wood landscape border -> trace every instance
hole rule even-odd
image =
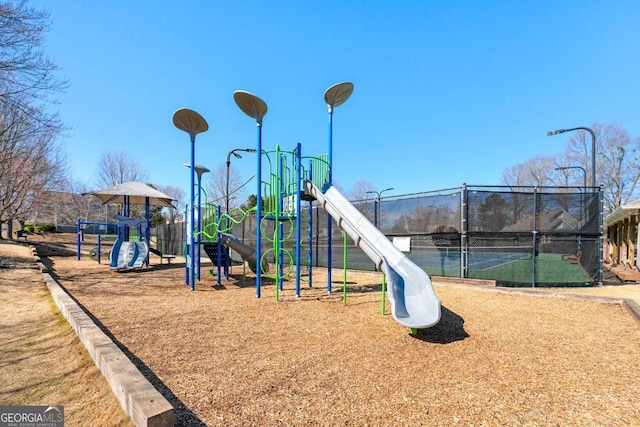
[[[133,363],[122,351],[93,321],[49,273],[47,268],[40,261],[36,249],[32,248],[37,263],[49,291],[56,304],[90,354],[96,365],[111,387],[122,408],[136,426],[159,427],[174,426],[174,407],[153,386],[143,375]]]

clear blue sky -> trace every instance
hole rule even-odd
[[[536,156],[561,153],[570,134],[548,137],[548,130],[617,122],[635,137],[640,133],[640,1],[222,1],[38,0],[30,4],[47,8],[54,22],[44,48],[71,84],[58,107],[64,122],[73,128],[65,144],[75,179],[93,184],[97,160],[107,150],[126,151],[149,171],[151,183],[188,188],[190,150],[189,137],[171,124],[174,111],[182,106],[196,110],[208,120],[211,130],[197,137],[195,161],[212,169],[225,161],[228,150],[256,145],[255,123],[238,109],[231,94],[240,88],[260,96],[270,107],[263,126],[263,148],[292,148],[301,141],[304,156],[327,153],[327,113],[322,94],[332,83],[353,81],[355,92],[334,114],[334,179],[347,191],[357,181],[370,181],[378,190],[395,186],[392,195],[458,186],[462,184],[497,185],[503,170]],[[241,160],[231,160],[246,180],[255,172],[255,155],[247,155]]]

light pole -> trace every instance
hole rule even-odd
[[[327,105],[328,113],[328,161],[329,165],[328,176],[328,184],[332,185],[333,154],[332,145],[332,123],[333,109],[338,106],[343,104],[352,94],[354,87],[353,83],[347,82],[342,82],[333,85],[326,90],[324,94],[324,99]],[[330,294],[331,292],[332,247],[332,222],[331,215],[327,214],[328,252],[327,281],[327,289]]]
[[[268,113],[268,108],[265,102],[255,95],[242,90],[234,91],[234,100],[239,108],[247,115],[256,120],[257,130],[257,183],[256,206],[256,258],[257,262],[256,285],[256,297],[259,298],[261,291],[261,269],[262,265],[261,240],[261,219],[262,205],[261,190],[262,182],[261,178],[262,132],[262,123],[264,116]]]
[[[207,122],[201,115],[194,111],[186,108],[179,108],[173,115],[173,123],[178,129],[188,133],[190,137],[191,147],[191,165],[195,165],[195,139],[197,134],[207,131],[209,127]],[[195,290],[195,262],[194,239],[193,227],[195,221],[193,204],[194,200],[195,172],[195,168],[190,168],[191,172],[191,180],[190,201],[191,205],[190,218],[190,225],[191,229],[190,234],[189,262],[190,276],[187,274],[187,281],[190,286],[192,291]]]
[[[198,280],[200,280],[201,239],[202,224],[201,207],[201,189],[202,175],[205,173],[210,172],[210,170],[204,166],[195,163],[195,171],[197,175],[198,181],[197,208],[198,215],[197,222],[195,230],[198,232],[197,245],[197,250],[195,251],[196,257],[196,261],[195,262]],[[191,168],[191,165],[188,163],[183,163],[184,166]]]
[[[563,170],[574,169],[578,169],[582,170],[583,174],[583,186],[586,193],[587,181],[586,183],[587,177],[586,179],[587,176],[585,168],[581,166],[567,166],[563,167],[558,167],[554,169],[557,170]]]
[[[591,186],[596,188],[596,137],[594,132],[592,129],[585,127],[574,127],[576,128],[565,129],[561,129],[553,131],[549,131],[546,135],[551,136],[564,133],[565,132],[577,130],[584,130],[588,131],[591,135],[592,142],[591,157]]]
[[[230,199],[229,195],[230,191],[229,187],[230,183],[230,175],[231,155],[240,160],[242,156],[236,152],[245,152],[254,153],[258,150],[249,148],[243,149],[238,148],[230,151],[228,153],[226,161],[226,194],[225,192],[226,198],[226,213],[229,214],[230,206]]]
[[[377,197],[374,201],[374,226],[378,229],[380,203],[381,197],[383,192],[394,190],[394,187],[389,187],[391,188],[387,188],[380,191],[372,190],[374,191],[366,191],[366,194],[376,194]]]
[[[584,193],[582,196],[581,204],[582,204],[581,214],[583,215],[583,219],[586,219],[586,204],[587,178],[587,174],[585,168],[581,166],[568,166],[564,167],[559,167],[555,168],[555,170],[559,170],[578,169],[582,170],[583,174],[583,181]]]

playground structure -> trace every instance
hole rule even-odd
[[[300,296],[300,283],[304,272],[311,272],[311,208],[306,216],[308,223],[308,236],[302,237],[303,200],[307,201],[309,208],[315,200],[328,212],[328,269],[327,292],[331,294],[331,225],[333,220],[375,264],[377,270],[383,272],[383,301],[388,286],[392,317],[402,325],[411,328],[413,333],[436,324],[440,318],[440,301],[433,290],[429,276],[392,243],[332,185],[332,123],[333,109],[346,101],[353,91],[353,84],[344,81],[329,88],[324,97],[328,109],[329,121],[328,155],[309,158],[309,167],[304,169],[300,143],[292,152],[281,151],[279,144],[274,151],[262,150],[262,122],[268,110],[266,102],[246,91],[234,91],[234,100],[241,110],[257,122],[257,186],[255,215],[256,219],[256,249],[247,247],[228,235],[229,223],[235,221],[228,211],[222,215],[218,206],[214,221],[209,221],[201,226],[201,217],[213,218],[202,213],[198,186],[198,199],[195,198],[195,177],[193,167],[191,171],[191,207],[188,212],[186,263],[186,281],[194,290],[196,266],[194,255],[203,235],[218,242],[218,280],[220,280],[221,246],[234,247],[246,261],[251,260],[256,271],[256,297],[260,297],[262,276],[270,277],[276,281],[276,300],[283,280],[295,274],[296,296]],[[177,128],[189,133],[191,141],[191,164],[195,164],[195,135],[208,129],[206,121],[197,112],[183,108],[176,111],[173,120]],[[295,257],[284,245],[295,233]],[[265,267],[269,256],[275,265],[275,271],[271,276]],[[263,239],[271,243],[272,247],[263,251]],[[263,158],[268,162],[268,168],[263,169]],[[242,218],[246,217],[249,212],[244,212]]]
[[[228,213],[223,214],[220,205],[208,202],[206,193],[200,186],[200,179],[198,185],[198,197],[196,203],[186,207],[185,214],[187,220],[186,231],[187,237],[184,251],[185,259],[189,260],[190,254],[190,244],[191,232],[194,237],[194,275],[199,281],[201,277],[201,258],[199,248],[203,248],[207,255],[218,270],[217,279],[220,285],[222,274],[228,281],[229,275],[229,268],[233,262],[229,248],[236,252],[242,259],[242,264],[246,263],[255,274],[269,272],[269,264],[266,257],[261,258],[262,268],[258,269],[257,253],[254,248],[246,245],[230,232],[235,224],[242,223],[249,214],[255,212],[255,208],[247,211],[237,208]],[[191,207],[195,205],[194,226],[192,227],[189,219]],[[186,284],[189,284],[190,273],[189,275],[190,266],[188,261],[185,266],[186,273],[185,278]],[[240,212],[240,219],[236,219],[232,216],[233,212]]]
[[[272,247],[264,249],[259,258],[255,249],[243,243],[231,233],[234,226],[240,224],[256,212],[256,207],[244,211],[238,207],[223,215],[220,207],[206,202],[198,209],[202,218],[201,231],[196,241],[204,239],[205,251],[219,271],[222,267],[227,280],[230,256],[226,249],[231,249],[242,258],[253,272],[276,281],[280,290],[283,286],[283,280],[296,279],[296,296],[300,295],[301,280],[311,281],[311,261],[312,203],[309,199],[303,207],[301,199],[296,196],[304,191],[299,178],[307,171],[302,166],[301,146],[299,143],[295,150],[289,152],[281,150],[278,145],[274,151],[264,151],[263,155],[269,167],[266,181],[262,182],[263,202],[260,225],[260,235]],[[326,159],[310,159],[310,170],[314,163],[326,164]],[[270,262],[275,263],[275,270],[270,270]],[[218,272],[218,284],[221,284],[221,274]]]

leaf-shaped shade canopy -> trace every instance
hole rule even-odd
[[[324,95],[324,99],[328,106],[332,108],[336,107],[344,103],[351,95],[353,91],[354,87],[353,83],[347,82],[343,82],[335,84],[326,90]]]
[[[173,124],[179,129],[186,132],[194,139],[197,134],[207,131],[209,127],[206,121],[199,113],[187,108],[179,108],[173,115]]]
[[[235,102],[244,113],[250,117],[255,119],[260,124],[262,124],[262,119],[267,113],[268,109],[266,103],[258,97],[246,91],[238,90],[233,93]]]

